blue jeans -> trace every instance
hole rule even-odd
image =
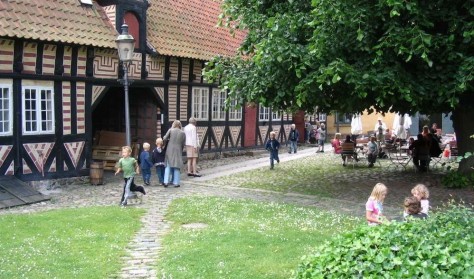
[[[164,183],[164,176],[165,170],[165,166],[161,165],[157,165],[159,166],[156,166],[156,172],[159,183],[162,184]]]
[[[141,169],[142,173],[142,175],[144,183],[146,183],[150,181],[151,175],[151,169],[149,168],[145,168],[147,169]]]
[[[164,179],[164,183],[167,184],[169,184],[169,177],[172,170],[173,182],[172,180],[173,185],[179,185],[180,183],[180,168],[174,168],[167,165],[165,169]]]
[[[271,150],[270,153],[270,165],[272,169],[274,166],[274,161],[275,159],[278,163],[279,161],[278,150]]]
[[[296,153],[297,151],[297,141],[290,140],[289,143],[289,151],[287,152],[291,153],[293,152]]]

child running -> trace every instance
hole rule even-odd
[[[276,160],[278,164],[280,162],[278,154],[280,144],[276,138],[276,134],[273,130],[271,133],[270,131],[270,139],[267,141],[265,149],[266,148],[270,153],[270,170],[273,170],[274,168],[274,160]]]
[[[122,157],[119,161],[117,171],[115,172],[115,176],[123,170],[124,186],[121,202],[122,207],[123,206],[127,205],[126,196],[125,198],[127,184],[131,185],[130,186],[130,191],[138,191],[145,195],[147,195],[143,186],[138,186],[134,184],[134,177],[137,173],[136,174],[135,170],[139,170],[138,163],[136,159],[130,156],[133,150],[128,146],[122,146]]]
[[[372,192],[366,204],[366,217],[369,226],[374,226],[382,223],[387,220],[383,214],[383,203],[385,198],[388,191],[387,187],[382,183],[377,183],[374,187]]]

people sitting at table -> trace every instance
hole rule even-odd
[[[342,148],[340,140],[341,135],[340,133],[336,133],[333,140],[332,139],[331,144],[333,148],[335,154],[341,154],[342,152]]]
[[[395,141],[396,137],[394,133],[393,133],[388,129],[386,129],[384,137],[385,137],[385,143],[388,143],[393,144]]]
[[[342,144],[341,146],[342,148],[341,156],[343,161],[343,166],[346,166],[346,160],[348,157],[352,157],[354,160],[359,161],[359,160],[357,157],[357,153],[355,149],[356,147],[356,143],[351,140],[351,136],[350,135],[346,135],[346,139],[345,140]]]
[[[416,140],[409,146],[409,150],[412,150],[413,158],[413,162],[415,166],[416,169],[421,172],[426,172],[428,168],[430,159],[430,146],[429,142],[422,134],[418,134]]]
[[[378,152],[378,147],[375,136],[371,136],[370,140],[367,145],[368,150],[367,151],[367,156],[369,164],[368,167],[373,167],[377,157],[379,150]]]

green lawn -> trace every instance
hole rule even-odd
[[[15,278],[101,278],[107,278],[119,271],[122,263],[120,258],[124,253],[124,248],[140,227],[140,218],[145,211],[132,208],[121,208],[115,207],[95,207],[75,209],[64,209],[32,214],[14,214],[0,216],[0,278],[10,279]]]
[[[324,212],[316,208],[292,206],[292,205],[220,198],[210,198],[196,197],[176,200],[171,205],[166,218],[173,223],[172,230],[164,237],[163,244],[164,249],[161,253],[158,268],[159,278],[268,278],[289,278],[302,256],[309,253],[319,244],[336,234],[348,230],[361,223],[360,219],[352,218],[334,213]],[[206,228],[192,229],[183,227],[182,224],[200,223],[207,224]]]

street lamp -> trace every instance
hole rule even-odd
[[[130,83],[128,79],[128,70],[130,63],[131,65],[132,57],[134,52],[135,40],[128,32],[128,25],[124,23],[122,26],[122,31],[116,40],[119,58],[123,68],[124,73],[123,78],[125,105],[125,107],[126,145],[131,147],[130,123],[129,102],[129,93],[128,91]]]

